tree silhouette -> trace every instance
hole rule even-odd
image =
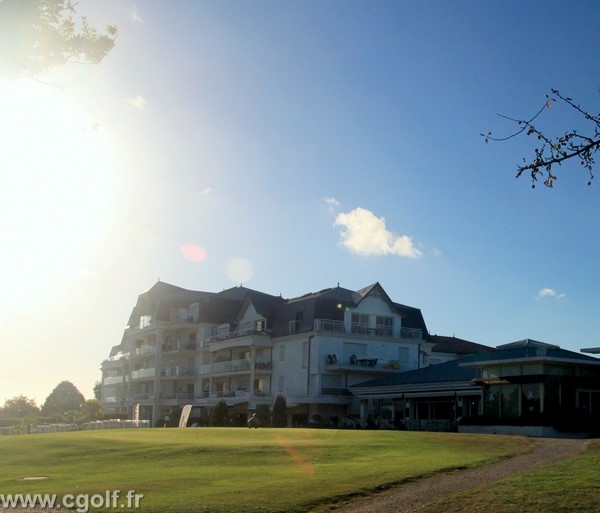
[[[273,427],[287,427],[287,405],[285,396],[281,395],[278,395],[275,400],[273,407],[272,421]]]
[[[593,178],[594,155],[600,148],[600,115],[593,115],[574,102],[572,98],[561,95],[559,91],[551,88],[551,95],[547,95],[544,104],[534,116],[529,119],[517,119],[498,114],[503,118],[518,125],[518,130],[504,137],[494,137],[491,132],[481,135],[486,143],[490,141],[506,141],[522,134],[535,137],[539,144],[534,150],[534,156],[528,160],[524,158],[523,165],[518,166],[516,177],[520,177],[523,173],[531,175],[533,189],[538,179],[543,179],[544,186],[552,188],[557,177],[554,171],[556,165],[561,166],[563,162],[573,159],[579,162],[587,171],[589,175],[588,185],[591,185]],[[584,134],[574,129],[566,132],[560,136],[549,136],[534,124],[544,111],[551,108],[557,102],[567,105],[588,123],[588,131]]]
[[[212,413],[211,422],[211,426],[226,426],[228,421],[229,412],[229,408],[224,400],[221,399],[216,405]]]
[[[2,417],[18,419],[30,419],[38,416],[40,412],[35,400],[27,397],[23,395],[19,395],[10,399],[5,400],[4,406],[0,411]]]
[[[87,64],[98,64],[113,47],[118,28],[109,24],[106,28],[106,32],[102,33],[90,25],[85,16],[76,17],[76,4],[69,0],[0,0],[0,78],[15,78],[21,76],[35,77],[57,66],[71,62]]]
[[[77,411],[85,401],[84,397],[72,383],[68,381],[63,381],[57,385],[47,398],[42,408],[42,415],[50,417],[63,418],[67,412]]]

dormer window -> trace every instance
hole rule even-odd
[[[151,325],[152,316],[148,315],[144,315],[140,316],[140,321],[139,328],[142,329]]]

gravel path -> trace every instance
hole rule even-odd
[[[554,463],[559,460],[573,456],[585,451],[587,440],[568,439],[532,438],[533,446],[531,452],[502,460],[482,467],[436,474],[432,476],[400,484],[381,492],[355,499],[332,510],[336,513],[404,513],[415,512],[427,505],[455,494],[474,488],[538,467]]]

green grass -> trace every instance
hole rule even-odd
[[[598,513],[600,509],[600,441],[593,441],[582,455],[559,462],[540,470],[531,471],[499,482],[487,487],[482,487],[453,497],[421,510],[421,513],[572,513]]]
[[[449,469],[479,465],[529,449],[530,443],[524,438],[432,433],[290,429],[199,428],[195,429],[156,429],[99,431],[6,437],[0,438],[0,489],[1,493],[104,494],[106,490],[120,490],[123,496],[129,489],[144,494],[141,511],[190,513],[203,512],[301,512],[408,479]],[[44,481],[21,481],[25,476],[48,476]]]

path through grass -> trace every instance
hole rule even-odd
[[[442,501],[423,509],[423,513],[573,513],[598,513],[600,509],[600,441],[591,441],[588,448],[583,454],[557,463],[542,469],[538,469],[499,481],[492,486],[478,488]]]

